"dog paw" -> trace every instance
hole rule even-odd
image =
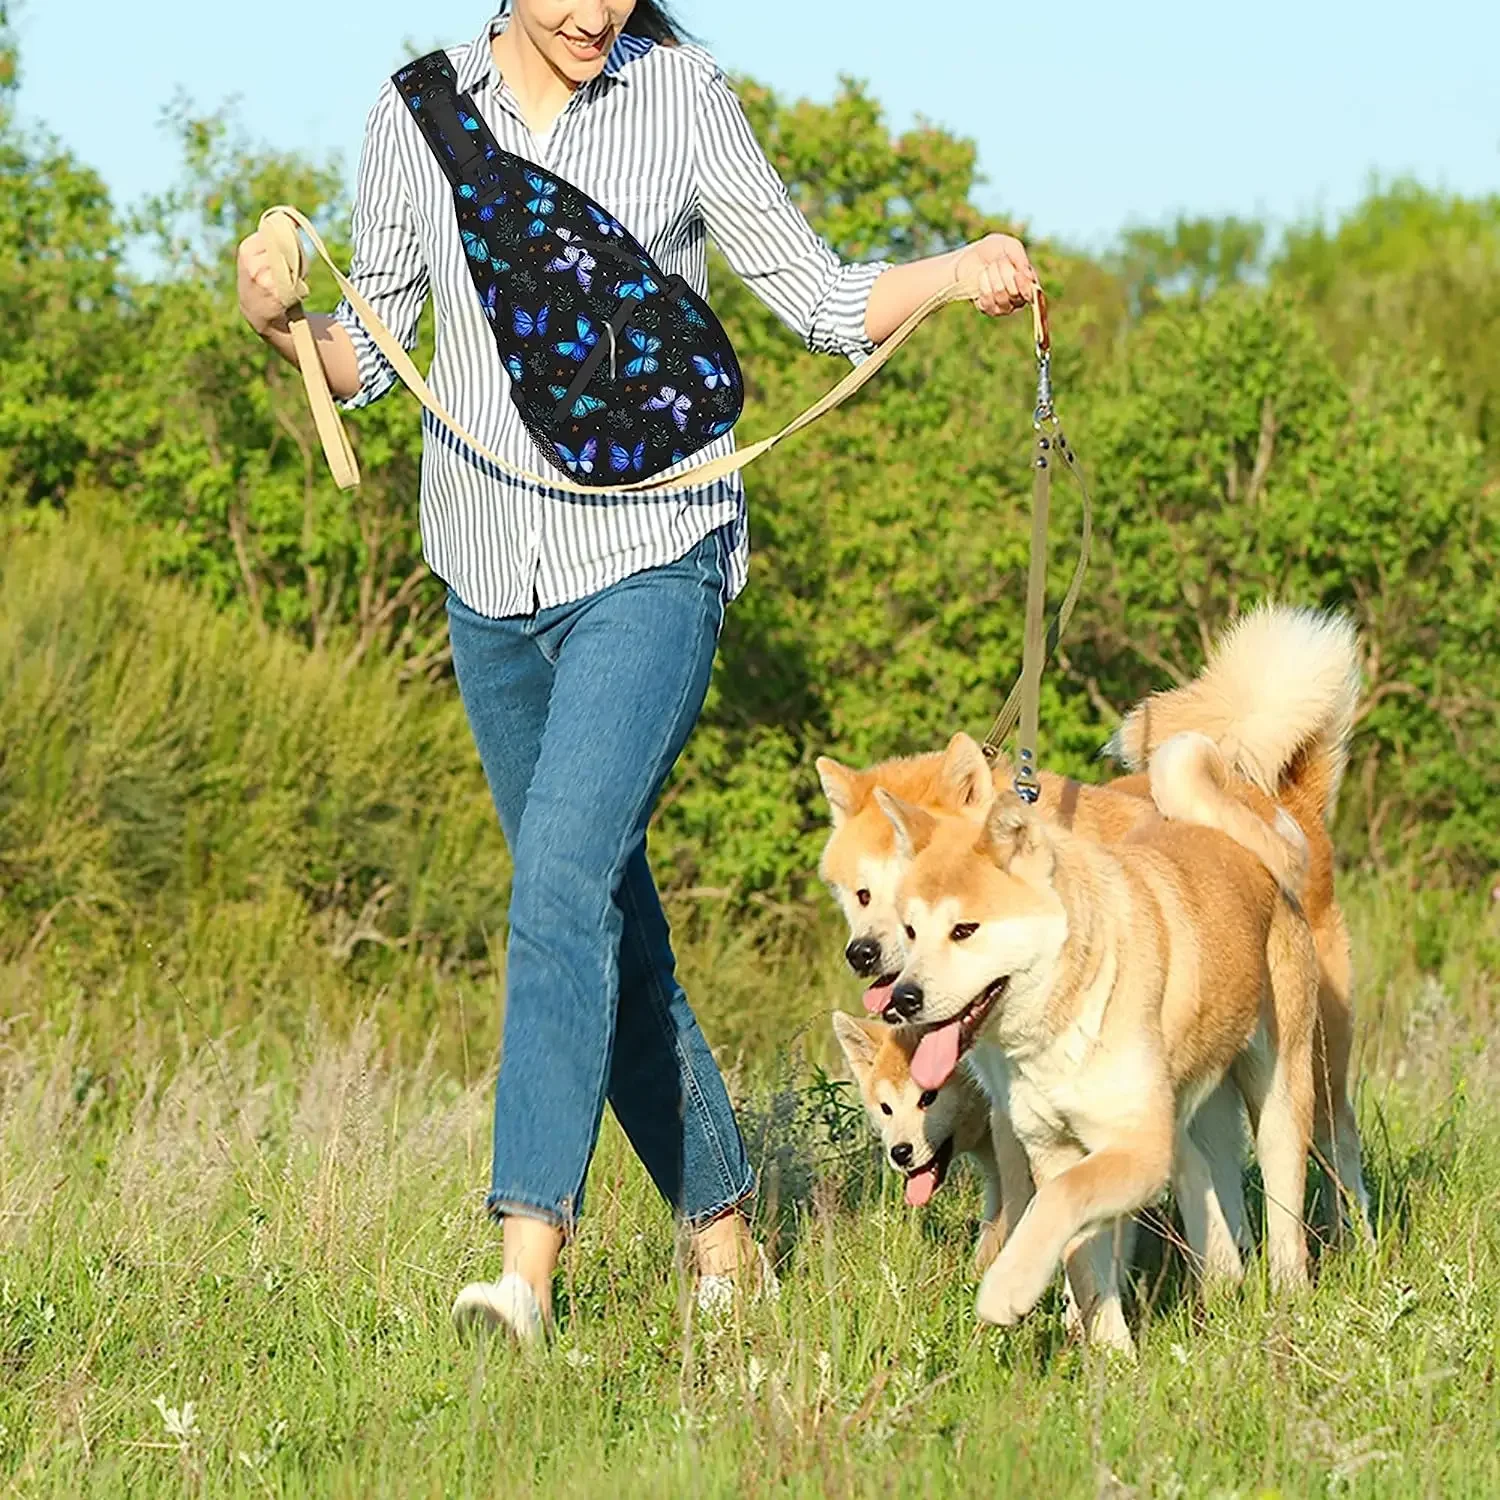
[[[1051,1266],[1038,1269],[1038,1265],[1003,1251],[983,1276],[976,1302],[976,1313],[982,1321],[999,1326],[1012,1326],[1021,1321],[1039,1302],[1050,1279]]]
[[[977,1241],[974,1254],[974,1264],[976,1272],[982,1276],[1002,1251],[1005,1240],[1004,1225],[992,1222],[984,1225]]]
[[[1136,1358],[1135,1344],[1118,1299],[1112,1297],[1095,1309],[1087,1330],[1087,1340],[1093,1347],[1114,1353],[1132,1361]]]

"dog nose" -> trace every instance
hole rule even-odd
[[[896,1166],[904,1168],[910,1165],[913,1154],[913,1149],[910,1143],[902,1142],[891,1147],[889,1152],[891,1160]]]
[[[849,942],[845,951],[846,961],[856,974],[869,975],[878,969],[881,959],[881,947],[879,941],[870,937],[863,937]]]
[[[894,1012],[899,1021],[909,1020],[922,1009],[924,997],[921,987],[912,981],[905,979],[894,986],[886,1009],[887,1013]]]

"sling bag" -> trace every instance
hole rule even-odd
[[[447,53],[435,51],[398,70],[392,80],[449,180],[467,266],[509,379],[510,398],[544,458],[580,486],[601,486],[650,477],[684,460],[731,429],[742,413],[744,381],[730,341],[715,314],[680,276],[668,276],[610,213],[565,179],[499,146],[468,93],[459,91]]]

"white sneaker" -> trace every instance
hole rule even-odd
[[[461,1332],[490,1329],[504,1329],[522,1345],[538,1343],[544,1335],[544,1319],[538,1299],[528,1282],[518,1273],[507,1273],[497,1283],[481,1282],[471,1283],[462,1289],[454,1302],[451,1315],[455,1328]]]
[[[741,1294],[742,1283],[738,1272],[728,1274],[720,1273],[700,1275],[695,1294],[698,1313],[710,1317],[723,1317],[732,1310],[736,1296]],[[762,1246],[758,1242],[754,1246],[758,1260],[758,1275],[748,1297],[751,1302],[764,1301],[775,1302],[779,1297],[779,1281]]]

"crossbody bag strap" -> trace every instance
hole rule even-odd
[[[527,163],[500,145],[470,95],[458,89],[456,77],[446,53],[439,51],[426,55],[393,76],[392,82],[408,107],[421,102],[424,108],[412,110],[413,118],[453,188],[468,188],[473,201],[482,203],[486,192],[499,182],[498,164],[523,167]]]

